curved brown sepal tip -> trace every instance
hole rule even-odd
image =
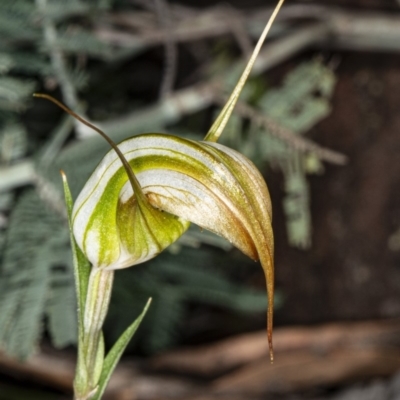
[[[272,332],[269,331],[268,334],[269,353],[270,357],[271,364],[273,364],[274,360],[274,355],[272,339]]]

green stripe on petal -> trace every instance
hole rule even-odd
[[[79,245],[93,265],[100,268],[115,269],[127,267],[140,263],[152,258],[179,238],[189,226],[189,222],[155,208],[147,203],[139,205],[134,195],[128,177],[115,153],[112,149],[102,161],[96,169],[81,192],[75,204],[73,212],[73,228],[75,237]],[[136,161],[131,159],[131,165],[135,172],[142,170],[141,165],[148,164],[140,156]],[[136,163],[140,167],[135,169]]]

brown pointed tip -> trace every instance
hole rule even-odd
[[[271,364],[272,364],[274,360],[273,341],[273,310],[271,306],[270,308],[270,304],[272,304],[273,298],[272,299],[268,299],[270,300],[267,311],[267,333],[269,349],[270,358]]]
[[[274,362],[274,354],[272,340],[272,334],[271,336],[268,332],[268,339],[269,349],[270,361],[272,365]]]
[[[66,179],[66,174],[65,173],[61,168],[60,173],[61,175],[63,180],[65,181]]]

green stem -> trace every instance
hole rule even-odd
[[[103,324],[108,310],[111,294],[114,272],[96,268],[92,268],[89,279],[88,288],[83,321],[82,337],[80,338],[78,355],[80,353],[76,375],[75,382],[78,383],[78,376],[85,376],[84,382],[81,380],[79,385],[75,383],[75,392],[76,400],[89,400],[96,392],[103,365],[104,357],[104,346],[102,332]]]

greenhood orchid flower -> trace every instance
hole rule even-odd
[[[88,123],[49,96],[36,95],[50,99],[101,134],[113,147],[101,161],[83,188],[74,205],[72,215],[72,230],[77,244],[96,270],[110,271],[138,264],[154,257],[180,237],[192,222],[225,238],[250,257],[261,262],[266,278],[268,301],[268,336],[272,360],[272,328],[274,281],[274,246],[272,226],[272,211],[270,198],[266,183],[254,164],[240,153],[216,142],[224,129],[272,23],[284,1],[280,1],[264,30],[244,71],[228,101],[203,141],[198,142],[165,134],[152,133],[139,135],[124,141],[117,146],[99,129]]]
[[[112,149],[102,160],[81,192],[74,205],[72,220],[74,235],[78,244],[91,262],[96,268],[118,269],[138,264],[153,257],[180,237],[189,225],[189,221],[223,236],[252,258],[258,260],[263,247],[261,242],[266,243],[267,250],[273,247],[271,224],[271,204],[267,187],[261,175],[253,164],[241,154],[220,144],[208,142],[198,142],[165,134],[143,134],[126,140],[118,146],[137,178],[140,188],[140,196],[146,198],[141,205],[117,154]]]
[[[143,134],[124,141],[118,146],[137,178],[140,188],[140,195],[148,199],[146,206],[141,205],[115,150],[108,153],[96,169],[76,200],[72,215],[73,229],[77,244],[96,268],[117,269],[140,263],[153,257],[176,240],[187,228],[190,221],[225,238],[254,260],[260,260],[266,276],[269,306],[268,313],[268,324],[272,326],[273,282],[273,255],[274,247],[272,225],[272,209],[269,193],[264,179],[252,162],[238,152],[220,144],[205,141],[199,142],[164,134]]]

